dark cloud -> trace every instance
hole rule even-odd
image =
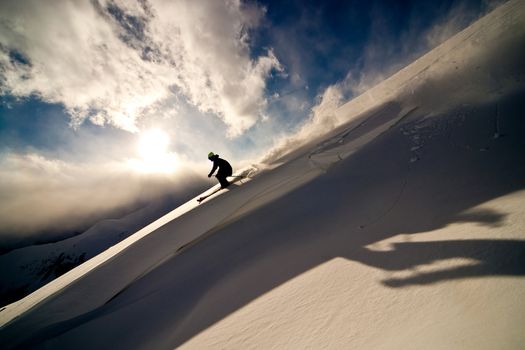
[[[148,26],[153,14],[152,9],[146,1],[141,2],[144,13],[140,15],[127,12],[125,9],[117,5],[114,1],[109,1],[104,9],[108,19],[117,25],[116,28],[118,37],[127,45],[133,49],[137,50],[143,60],[153,62],[169,61],[169,55],[162,53],[160,48],[148,34]]]

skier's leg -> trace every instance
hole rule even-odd
[[[226,178],[227,177],[222,174],[217,174],[216,176],[218,180],[221,185],[222,188],[225,188],[229,186],[230,184]]]

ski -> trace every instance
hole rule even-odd
[[[239,182],[242,184],[243,182],[242,180],[249,177],[254,171],[254,170],[255,169],[252,168],[245,170],[239,174],[230,176],[228,177],[232,180],[229,181],[230,185]],[[225,188],[219,187],[221,188],[216,189],[210,193],[202,196],[197,199],[197,202],[200,203]]]
[[[199,197],[199,198],[196,200],[200,203],[207,198],[218,192],[224,188],[219,188],[209,194],[204,196]]]

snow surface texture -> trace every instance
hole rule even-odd
[[[337,110],[349,122],[277,160],[245,182],[200,203],[190,201],[120,243],[0,312],[2,348],[195,348],[218,348],[497,349],[520,349],[525,342],[525,160],[524,84],[525,2],[510,1],[376,87]]]

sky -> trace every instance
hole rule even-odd
[[[322,132],[331,111],[399,70],[497,6],[501,1],[478,0],[442,1],[327,1],[149,0],[33,1],[3,0],[0,6],[0,246],[52,231],[72,230],[98,216],[140,201],[146,202],[168,193],[192,195],[196,184],[214,185],[206,176],[211,166],[206,157],[211,150],[231,161],[235,169],[259,161],[277,144],[308,126]]]

